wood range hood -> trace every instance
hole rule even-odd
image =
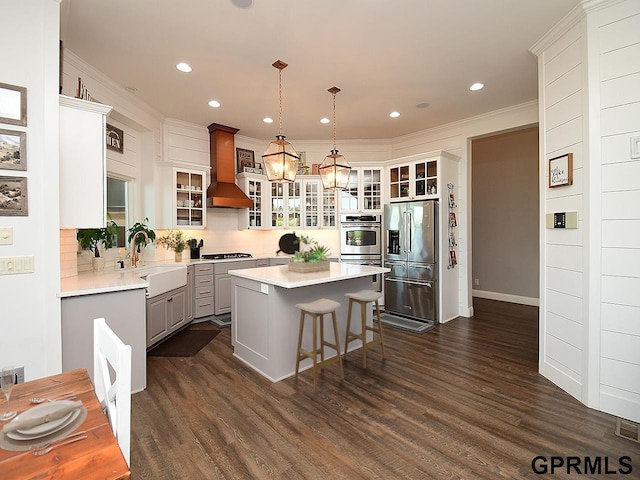
[[[253,202],[235,183],[235,147],[234,136],[240,129],[213,123],[207,127],[210,135],[210,149],[211,183],[207,190],[207,207],[249,208],[253,206]]]

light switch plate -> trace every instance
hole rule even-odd
[[[640,137],[634,137],[632,138],[631,139],[631,158],[640,158]]]
[[[34,256],[22,256],[20,257],[0,257],[0,275],[22,274],[33,273],[34,271]]]
[[[0,227],[0,245],[9,245],[13,244],[13,234],[12,227]]]

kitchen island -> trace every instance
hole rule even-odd
[[[341,305],[336,312],[337,316],[341,352],[344,352],[348,301],[343,294],[371,288],[371,275],[389,272],[388,268],[331,262],[329,271],[306,273],[289,272],[287,265],[228,271],[233,276],[232,289],[232,317],[231,324],[232,344],[235,356],[273,382],[293,376],[295,368],[300,312],[294,305],[323,298],[334,300]],[[304,332],[303,345],[311,345],[312,333],[309,320]],[[325,323],[325,336],[333,338],[329,321]],[[301,371],[311,367],[311,359],[306,359],[301,365]],[[373,309],[369,307],[367,313],[367,323],[371,326]],[[349,350],[361,348],[361,342],[350,342]],[[332,349],[326,349],[327,358],[336,354]],[[359,319],[359,310],[352,314]]]

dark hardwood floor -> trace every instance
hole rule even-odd
[[[589,409],[537,373],[538,349],[537,308],[486,300],[475,299],[473,319],[458,318],[421,336],[384,327],[387,360],[382,362],[379,346],[369,353],[367,370],[361,368],[360,350],[347,355],[344,383],[339,380],[337,365],[330,365],[319,378],[318,392],[314,394],[311,372],[303,372],[299,379],[271,383],[233,357],[229,329],[224,330],[193,358],[148,357],[148,390],[133,396],[131,466],[134,479],[263,479],[270,478],[305,479],[415,479],[640,478],[640,445],[614,435],[615,417]],[[568,476],[565,467],[545,476],[533,472],[532,461],[538,455],[548,460],[536,464],[537,470],[550,465],[551,457],[580,457],[580,475],[573,468]],[[584,457],[601,460],[601,474],[585,474]],[[618,458],[631,456],[631,473],[605,474],[605,456],[609,471],[628,470]],[[189,328],[216,328],[208,324],[198,324]]]

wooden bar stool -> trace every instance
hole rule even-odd
[[[306,358],[311,358],[313,365],[314,393],[317,389],[317,377],[318,371],[328,364],[338,361],[340,372],[340,376],[344,381],[344,375],[339,343],[336,315],[336,310],[340,305],[340,303],[327,299],[323,298],[312,302],[296,304],[296,307],[301,310],[298,343],[296,359],[295,378],[297,380],[300,362]],[[312,318],[313,336],[312,347],[311,351],[302,348],[302,344],[305,316],[307,314]],[[324,336],[324,315],[331,312],[335,340],[335,344],[327,341]],[[332,348],[336,351],[336,356],[324,360],[324,346]],[[320,317],[319,325],[320,331],[320,341],[318,345],[317,335],[318,327],[318,317]],[[318,362],[317,357],[319,353],[320,361]]]
[[[364,290],[354,293],[346,293],[345,295],[349,300],[347,326],[345,342],[345,350],[344,354],[346,358],[349,341],[362,340],[363,356],[362,368],[366,368],[367,349],[380,344],[382,352],[382,358],[385,359],[383,336],[380,315],[379,300],[383,293],[369,290]],[[354,302],[360,304],[361,312],[361,329],[360,333],[355,333],[350,330],[351,326],[351,321],[352,307]],[[366,305],[372,302],[374,303],[377,316],[377,327],[371,327],[366,325]],[[366,342],[366,334],[368,330],[378,334],[378,337]]]

